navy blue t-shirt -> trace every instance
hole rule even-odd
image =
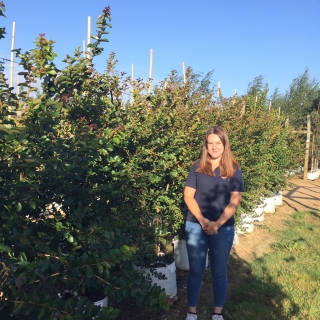
[[[244,192],[244,184],[241,170],[237,166],[233,177],[228,180],[225,178],[220,176],[220,171],[217,167],[214,172],[215,176],[209,176],[205,174],[194,172],[198,167],[198,163],[194,163],[191,168],[186,181],[185,186],[196,189],[195,195],[194,197],[198,205],[203,216],[211,221],[217,221],[223,212],[225,208],[230,202],[230,192],[236,191],[240,192]],[[189,210],[187,216],[187,221],[198,222],[198,221]],[[234,217],[232,216],[222,227],[234,225]]]

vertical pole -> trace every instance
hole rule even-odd
[[[237,90],[235,88],[234,92],[234,96],[238,95],[237,94]]]
[[[151,93],[152,79],[152,74],[153,58],[153,49],[150,49],[150,58],[149,73],[149,82],[150,80],[148,92],[149,94]]]
[[[220,98],[220,81],[218,81],[218,98]]]
[[[246,111],[246,103],[244,100],[241,105],[241,113],[240,113],[242,117],[245,113]]]
[[[310,143],[311,125],[310,115],[308,115],[307,118],[307,131],[306,148],[305,154],[304,171],[304,180],[307,180],[308,167],[309,153]]]
[[[272,106],[272,102],[270,100],[269,105],[269,111],[270,111]]]
[[[131,85],[131,105],[132,105],[134,101],[133,98],[133,88],[134,74],[134,64],[132,64],[132,70]]]
[[[314,150],[315,146],[314,141],[314,133],[313,136],[311,150],[311,172],[312,172],[315,170],[314,165],[315,164],[314,157]]]
[[[185,66],[184,62],[182,62],[182,69],[183,75],[184,85],[186,82],[185,67]]]
[[[11,57],[10,76],[10,87],[13,87],[14,68],[14,54],[13,49],[14,51],[15,37],[16,24],[17,23],[13,22],[12,31],[12,35],[11,52]]]
[[[87,36],[87,46],[88,44],[87,53],[88,51],[87,55],[87,58],[90,59],[91,59],[91,47],[90,49],[89,44],[91,44],[91,16],[88,16],[88,26],[87,33],[88,31]]]
[[[83,58],[86,58],[86,43],[84,39],[83,42]]]

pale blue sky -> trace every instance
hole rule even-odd
[[[311,76],[320,79],[320,43],[319,39],[320,29],[320,0],[200,0],[196,1],[186,0],[108,0],[104,1],[98,0],[87,1],[63,0],[48,1],[40,0],[3,0],[6,6],[6,19],[0,18],[0,25],[7,28],[6,39],[0,40],[0,57],[10,58],[12,22],[16,21],[16,48],[20,47],[25,51],[33,47],[33,41],[38,34],[45,33],[46,37],[57,41],[54,49],[58,54],[57,61],[61,61],[67,53],[72,54],[76,46],[82,46],[82,41],[87,39],[87,17],[92,16],[92,30],[95,31],[95,23],[100,12],[107,6],[111,6],[112,24],[109,37],[110,42],[104,45],[105,51],[96,61],[96,68],[103,73],[105,66],[105,61],[111,51],[115,52],[118,60],[117,70],[131,74],[131,64],[135,65],[135,77],[148,78],[150,48],[154,50],[153,78],[155,82],[164,79],[174,68],[181,73],[182,63],[193,68],[195,72],[207,72],[215,68],[214,79],[221,82],[221,90],[226,97],[232,95],[235,89],[240,94],[244,94],[250,81],[262,74],[269,85],[271,93],[277,86],[282,93],[287,89],[292,80],[309,68]]]

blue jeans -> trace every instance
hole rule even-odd
[[[221,307],[224,305],[226,296],[228,283],[227,276],[227,264],[234,238],[234,226],[223,227],[219,229],[217,235],[207,235],[202,229],[200,224],[188,221],[187,221],[185,226],[186,236],[186,241],[189,263],[189,271],[187,285],[188,304],[191,308],[197,306],[202,278],[205,270],[207,252],[209,248],[210,265],[212,275],[213,285],[214,305],[217,307]]]

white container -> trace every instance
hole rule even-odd
[[[314,172],[308,172],[307,175],[307,179],[313,181],[317,179],[317,174]]]
[[[272,197],[268,197],[264,198],[264,212],[267,213],[274,213],[275,211],[275,198],[273,195]]]
[[[254,215],[253,221],[255,221],[262,222],[264,219],[264,206],[265,205],[262,204],[258,205],[253,209]]]
[[[174,262],[169,265],[163,266],[165,267],[160,267],[154,268],[155,272],[163,274],[166,278],[167,279],[161,280],[159,279],[153,275],[152,275],[151,271],[146,269],[145,271],[150,277],[152,281],[152,283],[154,283],[165,289],[166,294],[171,298],[177,295],[176,271],[176,267],[175,262]]]
[[[296,171],[290,170],[291,171],[287,171],[286,174],[288,176],[294,176],[296,173]]]
[[[238,228],[237,227],[237,232],[238,234],[251,233],[254,231],[254,223],[252,215],[245,214],[241,214],[240,220],[240,224]]]
[[[108,307],[108,296],[107,296],[102,300],[101,300],[94,302],[95,307],[96,306],[99,306],[100,308],[104,307]],[[52,319],[54,320],[58,320],[59,317],[60,319],[59,312],[60,311],[57,311],[54,318]],[[78,296],[77,295],[77,292],[73,292],[74,297]],[[69,293],[72,294],[72,291],[66,290],[64,291]],[[98,317],[93,317],[92,319],[96,319]],[[97,316],[100,314],[98,312],[98,315]]]
[[[184,270],[188,271],[189,269],[189,262],[187,252],[186,242],[183,238],[182,240],[177,239],[173,241],[174,251],[174,258],[176,265],[176,267],[180,270]],[[207,252],[206,263],[206,269],[208,266],[208,254]]]
[[[282,191],[278,191],[276,195],[275,193],[274,199],[275,197],[275,205],[277,206],[281,206],[283,204]]]
[[[233,243],[232,247],[234,247],[238,245],[239,243],[239,237],[237,232],[235,232],[234,236]]]
[[[102,300],[101,300],[94,302],[94,305],[97,306],[104,307],[108,307],[108,298],[107,296]]]
[[[317,178],[319,178],[320,174],[320,169],[317,169],[313,172],[315,173]]]

